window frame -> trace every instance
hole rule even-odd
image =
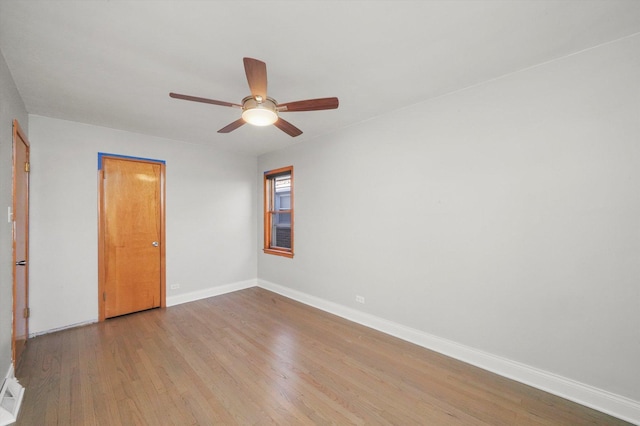
[[[263,189],[263,198],[264,244],[263,253],[293,258],[294,254],[294,176],[293,165],[271,170],[264,172]],[[273,237],[272,232],[273,218],[276,213],[290,213],[290,248],[272,246]],[[272,209],[274,204],[273,195],[275,192],[275,178],[284,175],[290,175],[290,209],[276,211]]]

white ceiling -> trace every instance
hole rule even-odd
[[[296,143],[313,143],[314,138],[394,110],[616,39],[640,32],[640,0],[428,1],[107,1],[0,0],[0,47],[29,113],[191,142],[256,155]],[[305,132],[294,139],[274,127],[258,128],[246,125],[230,134],[219,134],[215,131],[240,117],[238,109],[170,99],[169,91],[237,103],[249,93],[242,62],[245,55],[267,62],[270,95],[280,103],[311,98],[337,96],[340,100],[339,110],[287,113],[282,116]]]

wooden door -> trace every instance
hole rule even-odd
[[[12,208],[13,242],[13,314],[12,347],[14,367],[17,366],[28,337],[29,311],[28,305],[29,237],[29,155],[30,145],[16,119],[13,123],[13,204]]]
[[[100,246],[99,255],[101,259],[99,267],[101,271],[99,294],[100,320],[153,308],[165,307],[164,273],[164,163],[155,161],[125,157],[101,156],[100,185]]]

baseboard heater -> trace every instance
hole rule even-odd
[[[0,391],[0,426],[9,425],[16,422],[18,415],[24,392],[24,388],[15,377],[7,377],[4,382]]]

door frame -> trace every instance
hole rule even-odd
[[[25,257],[26,263],[24,267],[25,281],[25,306],[26,312],[20,313],[16,311],[17,307],[16,303],[17,297],[17,261],[16,222],[15,218],[17,203],[17,199],[16,194],[18,189],[17,182],[18,165],[16,164],[17,156],[18,143],[22,143],[25,145],[26,153],[25,159],[27,164],[21,167],[26,167],[30,161],[30,144],[25,134],[19,124],[17,120],[13,120],[13,137],[12,142],[13,146],[12,175],[12,260],[12,294],[13,298],[12,307],[12,315],[13,319],[12,330],[12,361],[15,369],[19,363],[16,341],[16,328],[17,320],[21,315],[25,320],[25,345],[29,335],[29,317],[28,313],[29,303],[29,173],[27,168],[26,187],[25,226]]]
[[[106,287],[106,271],[105,248],[106,238],[104,222],[105,214],[103,207],[104,189],[102,183],[104,174],[102,165],[104,159],[111,159],[127,161],[133,161],[157,164],[160,166],[160,236],[159,240],[160,246],[160,308],[166,308],[166,255],[165,232],[165,203],[166,197],[165,168],[166,164],[164,160],[160,160],[99,152],[98,155],[98,295],[98,320],[101,322],[105,320],[105,302],[103,297]]]

